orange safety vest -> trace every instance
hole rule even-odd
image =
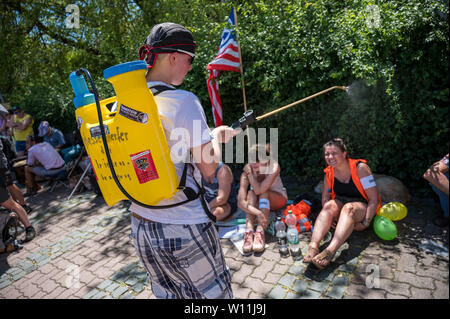
[[[284,217],[282,217],[282,220],[285,224],[285,218],[288,214],[290,209],[291,210],[293,215],[295,215],[297,220],[297,225],[296,225],[298,233],[305,233],[303,232],[313,231],[313,226],[308,216],[311,211],[311,206],[303,200],[296,204],[297,205],[292,204],[287,206],[285,210],[283,212]]]
[[[351,173],[351,177],[355,185],[360,193],[366,201],[368,201],[368,197],[363,187],[357,174],[357,163],[360,162],[367,163],[367,161],[363,159],[354,159],[348,158],[348,161]],[[331,196],[331,199],[335,199],[336,195],[334,191],[334,167],[329,166],[323,170],[326,175],[326,179],[329,187],[328,190]],[[378,193],[378,198],[377,215],[381,205],[381,198]]]

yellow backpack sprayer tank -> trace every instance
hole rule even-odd
[[[94,84],[87,70],[81,69],[71,73],[69,78],[75,93],[74,103],[76,108],[75,114],[83,141],[97,179],[100,189],[107,204],[111,206],[120,201],[132,198],[141,203],[148,205],[154,205],[164,199],[170,198],[176,193],[179,182],[170,155],[169,149],[153,95],[147,86],[145,78],[147,67],[145,61],[134,61],[114,66],[104,70],[104,76],[114,87],[117,96],[99,101]],[[82,73],[87,75],[91,83],[94,93],[89,91]],[[117,110],[107,108],[117,102]]]

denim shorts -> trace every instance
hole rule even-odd
[[[34,174],[45,177],[47,177],[50,175],[54,175],[61,171],[65,169],[65,167],[64,166],[60,168],[47,170],[42,166],[34,166],[33,169]]]
[[[15,142],[15,146],[16,152],[18,152],[25,151],[26,149],[26,141],[17,141]]]

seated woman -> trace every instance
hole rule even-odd
[[[265,243],[264,229],[268,228],[268,221],[270,210],[278,210],[284,207],[287,201],[287,194],[286,190],[283,186],[280,176],[280,165],[271,157],[270,148],[270,144],[264,145],[255,145],[249,151],[249,164],[246,164],[241,175],[240,184],[238,195],[238,207],[242,209],[246,214],[246,230],[244,238],[243,252],[247,253],[252,251],[256,252],[260,252],[264,251]],[[254,224],[257,223],[256,231],[254,231]]]
[[[444,214],[443,216],[440,216],[434,220],[435,224],[441,227],[444,227],[448,225],[449,213],[449,153],[439,161],[435,163],[424,173],[423,178],[430,182],[431,187],[435,191],[439,198],[442,210]]]
[[[227,165],[222,162],[219,162],[212,182],[208,183],[206,180],[202,178],[203,185],[205,189],[205,198],[208,202],[212,214],[216,216],[217,221],[222,221],[229,218],[235,213],[237,209],[236,186],[231,169]]]
[[[311,241],[304,259],[305,264],[311,262],[319,269],[325,268],[332,260],[336,252],[354,230],[359,231],[366,229],[381,206],[381,200],[371,171],[365,160],[361,159],[354,160],[348,157],[347,149],[342,139],[336,138],[323,145],[325,160],[329,166],[324,170],[325,174],[322,196],[322,209],[315,222]],[[328,247],[319,254],[319,244],[331,227],[335,228],[334,235]]]

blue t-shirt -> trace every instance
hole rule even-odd
[[[52,127],[51,132],[51,133],[48,137],[47,135],[43,137],[44,142],[46,142],[50,144],[54,147],[58,146],[59,145],[64,145],[65,143],[65,141],[63,133],[59,130],[55,128]]]

